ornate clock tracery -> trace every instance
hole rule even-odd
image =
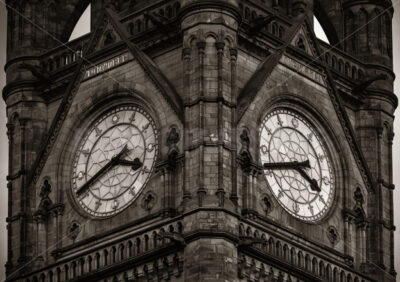
[[[100,116],[86,132],[80,142],[74,159],[72,179],[72,193],[78,205],[87,213],[98,218],[104,218],[117,214],[126,208],[135,200],[146,185],[153,169],[158,149],[157,131],[153,120],[149,114],[141,108],[134,106],[120,106]]]
[[[323,217],[328,211],[332,203],[334,191],[334,177],[330,159],[325,145],[320,136],[308,122],[307,120],[293,111],[285,109],[276,109],[270,113],[264,118],[260,130],[260,158],[264,168],[264,173],[267,181],[272,190],[274,196],[283,208],[293,216],[304,221],[313,222],[317,221]]]

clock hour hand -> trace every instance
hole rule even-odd
[[[301,162],[295,161],[291,162],[269,163],[264,163],[263,166],[264,169],[273,170],[286,170],[291,169],[297,171],[306,181],[310,183],[310,189],[317,192],[320,192],[321,190],[316,180],[309,177],[307,173],[303,170],[306,168],[310,168],[310,165],[309,160],[308,160]]]
[[[89,186],[105,172],[109,169],[117,164],[122,156],[128,152],[129,150],[126,144],[123,149],[115,156],[103,167],[92,177],[83,185],[76,191],[77,195],[79,195],[83,193]]]
[[[127,166],[131,166],[132,169],[135,170],[139,169],[143,164],[138,158],[136,158],[132,161],[125,160],[121,159],[117,161],[119,162],[116,162],[120,165]]]

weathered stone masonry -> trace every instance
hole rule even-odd
[[[8,244],[7,281],[337,281],[394,281],[393,169],[392,162],[393,121],[397,100],[393,92],[393,66],[391,21],[393,10],[391,1],[321,0],[214,0],[128,1],[88,0],[30,1],[8,0],[7,84],[2,93],[7,106],[9,149],[8,200]],[[157,127],[158,151],[155,167],[148,183],[135,202],[118,215],[105,219],[93,219],[80,211],[71,194],[72,163],[77,146],[84,133],[99,115],[119,105],[137,105],[151,115]],[[305,223],[288,214],[276,200],[264,176],[259,147],[261,122],[267,113],[278,108],[285,108],[300,113],[322,137],[332,162],[335,186],[334,200],[328,214],[317,223]],[[91,33],[67,43],[75,23],[91,1]],[[313,14],[319,19],[332,45],[319,41],[313,32]],[[42,32],[31,21],[51,34]]]

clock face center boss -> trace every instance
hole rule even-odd
[[[146,111],[136,106],[119,106],[99,116],[84,134],[79,144],[73,165],[72,186],[72,193],[77,204],[87,213],[94,217],[103,218],[117,214],[126,208],[135,200],[146,185],[152,172],[157,154],[157,133],[154,121]]]
[[[328,211],[333,201],[334,189],[334,177],[330,159],[325,144],[322,140],[322,138],[306,119],[291,110],[283,109],[277,109],[268,114],[263,121],[260,130],[260,158],[263,165],[265,176],[274,196],[282,207],[293,216],[299,219],[310,222],[314,222],[322,218]]]

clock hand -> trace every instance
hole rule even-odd
[[[310,189],[314,191],[320,192],[321,190],[316,180],[309,177],[307,173],[304,170],[304,168],[310,168],[310,165],[309,160],[308,160],[301,162],[295,161],[291,162],[269,163],[264,163],[263,166],[264,169],[275,170],[286,170],[291,169],[297,171],[306,181],[310,183]]]
[[[295,168],[295,169],[304,179],[310,183],[310,189],[314,191],[319,192],[321,191],[321,189],[318,185],[317,181],[314,179],[310,178],[308,174],[303,170],[299,168]]]
[[[133,170],[136,170],[140,168],[143,164],[138,158],[136,158],[132,161],[124,160],[122,159],[118,160],[117,164],[125,166],[131,166]]]
[[[106,171],[118,163],[119,159],[125,154],[129,151],[129,150],[126,144],[123,149],[115,156],[103,167],[91,178],[75,192],[79,195],[83,193],[90,185]]]
[[[295,169],[300,168],[298,169],[306,168],[310,168],[310,165],[309,160],[305,160],[307,161],[300,162],[296,161],[291,162],[287,162],[269,163],[264,163],[263,166],[264,169],[275,170]]]

